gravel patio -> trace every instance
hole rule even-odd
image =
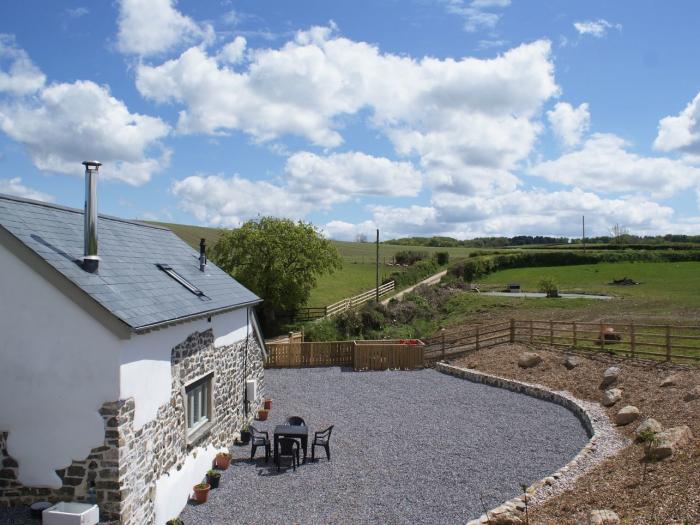
[[[261,448],[255,462],[249,462],[250,447],[232,447],[235,462],[223,473],[220,488],[211,491],[208,504],[187,506],[181,516],[187,525],[286,523],[433,523],[466,522],[520,492],[519,486],[539,480],[568,462],[585,444],[588,438],[578,418],[562,407],[522,395],[444,375],[432,370],[405,372],[355,372],[334,368],[284,369],[266,371],[267,394],[274,398],[269,421],[255,423],[258,428],[271,431],[289,415],[301,415],[314,432],[334,423],[335,427],[331,442],[332,462],[327,462],[322,449],[317,449],[322,460],[277,473],[272,461],[266,465]]]

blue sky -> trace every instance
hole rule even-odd
[[[614,223],[640,234],[700,232],[700,71],[692,59],[700,54],[696,25],[700,9],[694,1],[530,2],[514,0],[443,0],[322,2],[119,0],[112,2],[25,2],[0,4],[0,191],[80,207],[83,199],[81,160],[95,158],[103,162],[99,191],[101,211],[118,216],[230,227],[263,214],[311,220],[333,238],[349,239],[378,227],[385,237],[438,234],[466,238],[484,235],[544,234],[578,236],[581,215],[585,215],[590,235],[605,234]]]

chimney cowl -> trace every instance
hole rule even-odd
[[[99,265],[98,247],[97,216],[97,174],[102,163],[95,161],[85,161],[82,163],[85,167],[85,194],[84,217],[84,244],[83,269],[88,272],[93,273],[97,272]]]

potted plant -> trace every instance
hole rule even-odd
[[[184,525],[184,523],[181,519],[177,518],[169,520],[166,523],[166,525]]]
[[[231,459],[231,454],[224,452],[219,452],[215,458],[215,467],[221,470],[225,470],[229,467]]]
[[[198,504],[206,503],[211,486],[207,483],[199,483],[193,487],[194,492],[195,500]]]
[[[265,409],[261,409],[259,410],[258,411],[258,419],[259,421],[263,421],[267,420],[268,415],[269,411]]]
[[[265,398],[263,404],[264,402],[264,409],[269,411],[272,407],[272,398]]]
[[[220,480],[221,476],[220,472],[212,469],[207,472],[206,477],[208,483],[213,490],[219,487]]]
[[[246,445],[248,444],[251,438],[251,434],[247,425],[245,425],[242,429],[240,433],[240,440],[241,444]]]

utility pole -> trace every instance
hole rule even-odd
[[[376,302],[379,302],[379,228],[376,231],[376,289],[375,293],[376,297]]]
[[[582,216],[582,234],[583,252],[585,256],[586,250],[585,231],[585,216],[586,215]]]

